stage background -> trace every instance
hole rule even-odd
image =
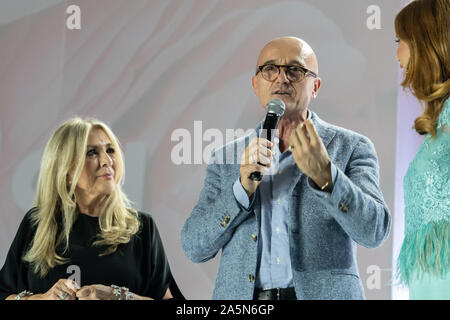
[[[379,0],[303,1],[237,0],[218,1],[214,0],[98,0],[94,1],[24,0],[0,0],[0,261],[2,265],[18,226],[26,211],[32,206],[42,151],[51,134],[61,122],[75,115],[95,117],[109,124],[120,139],[125,153],[126,169],[125,190],[138,209],[152,214],[160,230],[173,273],[187,299],[211,299],[220,256],[206,263],[193,265],[181,250],[180,233],[183,224],[197,200],[205,177],[205,164],[175,165],[171,159],[171,152],[176,143],[171,141],[173,130],[184,127],[194,138],[194,121],[202,121],[203,132],[215,127],[225,134],[225,129],[252,129],[265,114],[251,88],[251,77],[254,72],[257,55],[264,44],[275,37],[289,35],[301,37],[311,45],[317,54],[322,88],[310,108],[326,121],[365,134],[375,144],[380,164],[380,181],[385,199],[395,219],[390,237],[380,248],[369,250],[358,246],[360,273],[367,299],[405,298],[404,293],[392,289],[391,272],[403,233],[401,179],[419,140],[411,129],[413,114],[407,103],[415,103],[398,89],[401,76],[398,68],[393,20],[404,1]],[[81,8],[81,30],[67,30],[67,6],[75,4]],[[370,4],[380,7],[381,29],[370,30],[366,24],[373,12],[366,13]],[[380,287],[376,288],[368,270],[371,265],[380,268]]]

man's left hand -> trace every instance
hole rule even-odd
[[[331,162],[327,151],[319,135],[318,134],[312,121],[308,119],[298,125],[296,129],[292,133],[290,137],[290,149],[297,165],[299,169],[311,179],[312,179],[317,186],[320,187],[324,186],[327,182],[331,186],[332,182],[331,167]]]

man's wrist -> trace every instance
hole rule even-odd
[[[333,179],[331,169],[331,163],[327,168],[325,174],[316,178],[311,178],[311,179],[319,190],[329,192],[331,192],[333,187]]]
[[[250,199],[254,192],[252,192],[248,191],[244,185],[242,185],[242,186],[248,197]]]
[[[250,192],[242,182],[240,177],[239,180],[239,181],[242,187],[246,193],[249,199],[250,199],[254,192]]]
[[[327,192],[331,192],[333,187],[333,183],[332,183],[331,179],[328,181],[324,180],[324,183],[321,179],[321,182],[316,182],[315,180],[311,179],[312,183],[313,183],[315,188],[318,190],[319,190]]]
[[[323,190],[331,186],[333,182],[332,183],[332,179],[331,175],[329,176],[324,178],[324,177],[317,178],[315,179],[310,179],[314,182],[318,189]]]
[[[333,181],[332,171],[331,164],[331,160],[326,167],[320,175],[312,179],[317,186],[322,190],[328,186],[326,185],[332,185]]]

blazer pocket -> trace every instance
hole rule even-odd
[[[350,271],[342,270],[344,271],[336,270],[332,270],[331,273],[333,275],[350,276],[352,276],[358,279],[359,281],[360,279],[360,278],[357,274]]]

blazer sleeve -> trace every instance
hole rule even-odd
[[[364,247],[373,248],[380,246],[387,237],[388,237],[391,223],[391,216],[388,208],[383,198],[381,190],[379,186],[379,168],[378,161],[375,149],[371,141],[363,136],[359,141],[353,151],[346,168],[345,172],[337,167],[337,176],[331,193],[316,190],[310,186],[313,192],[325,202],[328,207],[328,211],[353,240]]]
[[[222,164],[217,163],[216,153],[213,153],[210,163],[207,168],[205,182],[197,203],[183,226],[181,234],[182,246],[185,253],[189,259],[196,263],[204,262],[214,257],[220,249],[224,247],[231,238],[236,227],[247,218],[252,210],[251,206],[248,210],[239,204],[234,195],[233,186],[239,172],[238,168],[229,168],[238,165]]]

